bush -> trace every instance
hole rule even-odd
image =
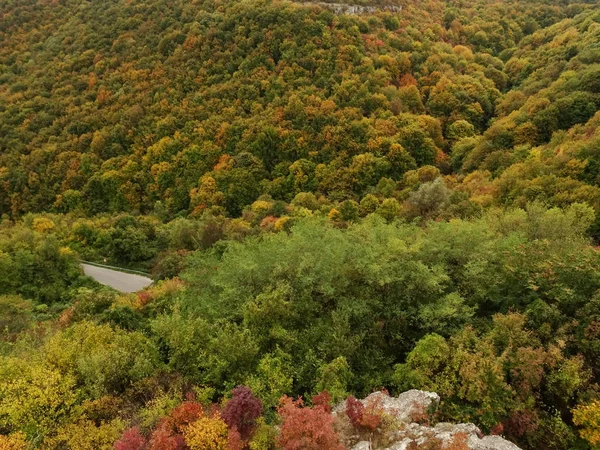
[[[139,427],[134,427],[125,431],[121,437],[114,445],[114,450],[145,450],[148,444],[146,439],[141,433]]]
[[[333,429],[334,418],[326,411],[324,407],[317,405],[312,408],[304,407],[301,399],[294,401],[288,397],[283,397],[280,406],[278,410],[281,421],[280,433],[277,439],[278,445],[284,450],[341,450],[345,447],[341,445],[339,437]]]
[[[362,402],[351,396],[346,400],[346,413],[351,422],[354,427],[362,431],[373,431],[377,429],[381,423],[381,414],[377,414],[373,408],[365,408]]]
[[[22,433],[15,433],[7,436],[3,435],[0,435],[0,450],[27,450],[27,443],[25,435]]]
[[[318,394],[312,397],[312,402],[314,406],[318,406],[323,408],[326,412],[331,413],[331,395],[325,390],[323,391],[322,391]]]
[[[167,419],[163,419],[159,423],[157,427],[152,434],[149,443],[149,450],[184,450],[186,447],[186,442],[183,436],[175,431],[171,421]]]
[[[172,410],[169,416],[171,419],[174,425],[178,430],[182,430],[186,426],[195,421],[203,414],[202,406],[199,402],[193,401],[185,401]]]
[[[11,339],[18,333],[29,327],[33,320],[33,305],[30,301],[25,300],[18,296],[8,295],[10,296],[4,296],[0,295],[0,339],[5,337]]]
[[[187,426],[184,430],[185,441],[191,450],[226,450],[228,441],[228,432],[227,425],[218,414],[212,417],[204,416]]]
[[[581,427],[580,432],[581,437],[588,441],[594,448],[600,445],[600,402],[598,400],[587,405],[579,405],[573,412],[573,421],[577,426]]]
[[[275,427],[271,425],[268,425],[263,417],[258,419],[257,424],[256,430],[253,436],[248,445],[251,450],[273,450],[275,447],[275,442],[277,434]]]
[[[23,432],[30,436],[43,436],[51,434],[62,424],[70,420],[80,394],[76,381],[72,376],[62,374],[58,371],[37,365],[33,366],[22,361],[10,358],[0,358],[0,427]]]
[[[249,387],[245,386],[239,386],[232,390],[232,398],[228,401],[223,410],[222,417],[229,428],[236,428],[243,440],[249,438],[251,433],[256,425],[256,420],[261,416],[262,410],[262,402],[253,395]]]
[[[87,420],[83,420],[68,424],[58,430],[57,434],[46,441],[47,448],[63,448],[83,450],[112,450],[115,442],[123,432],[124,426],[123,422],[119,418],[109,422],[98,425],[91,421]]]
[[[132,382],[148,376],[160,366],[158,350],[144,334],[136,332],[127,332],[119,329],[115,330],[108,325],[98,325],[88,322],[81,322],[51,338],[44,347],[44,353],[46,361],[63,372],[72,374],[84,388],[88,396],[97,398],[108,393],[120,392]]]

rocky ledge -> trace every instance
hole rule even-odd
[[[308,2],[301,2],[306,5],[317,5],[332,10],[336,14],[348,14],[352,15],[361,14],[371,14],[380,11],[399,12],[402,10],[402,6],[389,5],[379,6],[353,5],[341,3],[315,2],[310,1]]]
[[[348,434],[348,430],[352,429],[346,411],[346,401],[335,406],[332,412],[341,428],[345,428],[345,435],[350,436],[345,445],[352,450],[415,450],[421,448],[433,449],[472,450],[521,450],[516,445],[497,435],[485,436],[475,424],[460,424],[438,423],[434,426],[428,425],[428,417],[438,406],[440,398],[436,393],[417,390],[411,390],[401,394],[397,397],[392,397],[383,392],[375,392],[361,401],[366,411],[373,411],[385,418],[388,425],[386,430],[378,435],[371,433],[360,433]]]

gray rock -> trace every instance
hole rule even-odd
[[[378,6],[351,5],[342,3],[314,2],[301,2],[306,5],[317,5],[321,7],[329,9],[336,14],[348,14],[352,15],[369,13],[373,13],[380,11],[400,12],[402,10],[402,6],[393,6],[395,5]]]
[[[480,439],[477,439],[472,436],[469,437],[468,443],[469,447],[473,450],[520,450],[520,448],[511,442],[506,440],[500,436],[494,435],[496,436],[486,436]]]
[[[371,394],[360,402],[366,407],[370,406],[381,411],[386,415],[394,417],[398,421],[409,423],[411,422],[415,414],[426,412],[433,404],[436,408],[439,403],[440,399],[437,393],[418,390],[410,390],[401,394],[397,397],[392,397],[385,393],[380,391]],[[340,414],[345,412],[346,402],[342,402],[332,409],[334,414]]]
[[[409,444],[413,442],[413,441],[414,440],[406,438],[408,439],[404,439],[401,441],[396,443],[387,450],[407,450]]]
[[[418,390],[413,389],[405,392],[394,398],[382,392],[377,392],[370,395],[365,399],[365,406],[371,402],[382,406],[383,411],[387,414],[394,416],[398,420],[404,422],[411,422],[415,414],[426,413],[432,406],[436,409],[439,404],[440,398],[437,393]]]
[[[470,436],[474,436],[477,438],[482,435],[481,431],[478,427],[471,423],[465,424],[438,423],[433,429],[436,438],[440,439],[444,442],[450,442],[454,437],[458,433],[463,433],[470,437]]]
[[[406,450],[411,443],[421,444],[433,439],[439,440],[443,448],[451,444],[458,434],[465,435],[468,449],[475,450],[521,450],[516,445],[498,436],[484,436],[479,428],[471,423],[454,424],[450,423],[439,423],[432,427],[412,422],[416,415],[426,412],[432,407],[437,407],[440,399],[437,393],[417,390],[411,390],[401,394],[397,397],[391,397],[383,392],[375,392],[360,402],[366,407],[370,406],[394,420],[398,427],[395,431],[387,432],[387,442],[393,442],[385,449],[374,447],[367,441],[360,441],[353,445],[350,450]],[[346,402],[342,402],[334,407],[333,414],[340,418],[345,417]]]

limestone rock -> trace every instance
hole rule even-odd
[[[437,393],[418,390],[413,389],[405,392],[396,397],[392,397],[385,393],[380,391],[374,392],[360,402],[366,407],[373,406],[387,415],[394,417],[396,421],[407,422],[411,422],[416,414],[424,413],[433,405],[434,409],[439,404],[440,398]],[[346,403],[345,401],[337,405],[333,410],[333,414],[345,413]]]
[[[374,13],[380,11],[399,12],[402,10],[402,6],[391,5],[377,6],[353,5],[342,3],[334,3],[314,1],[309,1],[302,4],[309,5],[314,4],[330,10],[336,14],[346,14],[353,15],[369,13]]]
[[[439,423],[432,427],[418,423],[412,422],[417,418],[422,417],[425,413],[438,406],[440,399],[437,393],[417,390],[411,390],[401,394],[397,397],[392,397],[383,392],[376,392],[360,401],[366,408],[371,407],[375,410],[392,419],[397,426],[395,430],[389,431],[386,435],[387,446],[377,446],[366,440],[363,434],[362,439],[357,435],[350,439],[355,444],[348,447],[352,450],[406,450],[415,444],[420,445],[433,440],[443,449],[451,445],[455,439],[462,438],[470,450],[521,450],[516,445],[498,436],[484,436],[480,429],[476,425],[469,423],[456,424],[446,423]],[[340,419],[347,421],[345,414],[346,402],[342,402],[333,408],[333,414]]]
[[[471,442],[471,438],[468,443],[469,447],[475,450],[521,450],[516,445],[506,440],[499,436],[486,436],[478,441]]]

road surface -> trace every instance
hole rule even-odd
[[[86,275],[94,279],[101,284],[109,286],[121,292],[126,293],[137,292],[152,284],[152,280],[146,277],[127,273],[82,263],[81,265]]]

